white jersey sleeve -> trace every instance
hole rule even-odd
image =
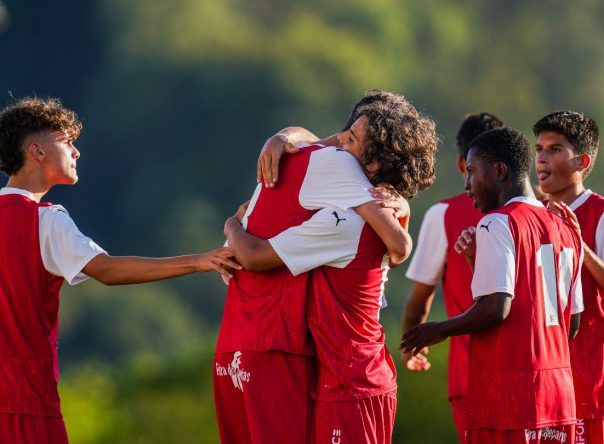
[[[76,285],[90,278],[81,271],[95,256],[107,253],[93,241],[81,233],[72,219],[64,208],[58,205],[52,206],[39,208],[39,233],[41,254],[43,263],[47,271],[54,275],[63,277],[70,285]]]
[[[365,222],[354,210],[345,211],[333,207],[320,210],[309,219],[300,225],[288,229],[268,240],[277,254],[281,258],[292,274],[297,275],[323,265],[339,268],[343,268],[353,260],[357,252],[362,230]]]
[[[334,147],[327,147],[313,152],[310,156],[308,168],[299,195],[299,201],[302,207],[309,209],[319,209],[329,207],[334,207],[343,211],[353,208],[373,200],[369,190],[372,186],[359,163],[353,155],[341,149]]]
[[[487,215],[481,219],[477,226],[476,237],[476,252],[474,272],[471,286],[473,298],[477,299],[483,296],[501,292],[514,296],[516,265],[516,254],[514,242],[510,229],[507,215],[494,213]]]
[[[571,306],[570,311],[571,315],[580,313],[584,311],[584,306],[582,286],[582,282],[581,271],[583,267],[584,254],[582,249],[579,260],[578,275],[572,288],[571,297]]]
[[[445,266],[447,248],[448,244],[444,224],[445,213],[448,207],[447,203],[437,203],[429,208],[424,217],[421,226],[415,252],[406,273],[406,277],[416,282],[428,285],[437,285],[442,278]]]
[[[604,214],[602,214],[599,221],[596,229],[595,238],[595,252],[600,258],[604,259]]]

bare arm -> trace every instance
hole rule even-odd
[[[401,225],[398,219],[394,217],[394,213],[392,209],[388,208],[383,208],[379,202],[371,201],[359,206],[354,209],[375,231],[386,246],[390,260],[390,266],[395,267],[409,257],[411,253],[413,243],[408,231]]]
[[[262,272],[285,265],[276,253],[270,244],[268,240],[258,238],[246,232],[243,228],[237,217],[233,216],[228,219],[225,224],[224,232],[229,244],[233,251],[236,259],[241,263],[246,270],[253,272]]]
[[[490,295],[484,296],[474,303],[465,313],[441,322],[432,322],[423,324],[411,329],[403,335],[400,347],[403,352],[419,353],[424,347],[444,341],[447,337],[475,333],[500,323],[508,316],[511,306],[511,295],[504,293],[495,293]]]
[[[106,285],[118,285],[144,283],[162,280],[197,272],[203,272],[215,270],[226,276],[231,277],[230,269],[241,269],[240,265],[227,258],[232,256],[231,248],[220,248],[207,253],[164,258],[128,257],[130,256],[117,257],[101,254],[92,259],[82,270],[85,274],[97,280]]]
[[[411,293],[403,310],[401,322],[401,326],[403,334],[412,328],[424,323],[428,317],[435,294],[435,286],[425,284],[418,282],[414,282],[412,288]],[[402,353],[401,359],[404,366],[411,371],[429,370],[430,366],[428,360],[424,355],[428,353],[428,349],[426,348],[414,357],[410,352]]]
[[[257,179],[258,183],[263,182],[268,187],[273,187],[278,180],[279,162],[282,155],[287,152],[292,153],[298,151],[297,144],[302,143],[317,143],[327,145],[337,145],[337,133],[324,139],[319,139],[316,135],[302,127],[288,127],[283,129],[266,141],[262,149],[257,162]]]
[[[583,242],[584,256],[584,265],[593,277],[597,283],[600,288],[604,288],[604,261],[592,250]]]

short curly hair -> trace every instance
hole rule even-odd
[[[481,134],[492,129],[504,126],[504,123],[497,117],[492,114],[485,112],[466,115],[458,131],[456,138],[456,143],[459,155],[460,155],[466,158],[472,141]]]
[[[550,131],[563,135],[571,144],[576,154],[586,154],[590,156],[592,161],[589,167],[584,174],[585,178],[591,171],[596,159],[599,147],[599,129],[594,119],[587,115],[572,111],[559,111],[547,115],[540,119],[533,127],[533,132],[537,138],[541,132]]]
[[[522,133],[510,127],[500,127],[485,132],[472,141],[470,145],[480,157],[490,163],[500,162],[504,163],[517,183],[521,183],[528,177],[531,164],[531,160],[530,143]]]
[[[403,196],[408,199],[413,198],[418,192],[431,186],[435,179],[435,155],[437,151],[438,137],[435,130],[435,124],[433,120],[417,111],[415,107],[401,95],[386,93],[385,100],[374,100],[359,107],[357,111],[358,116],[366,116],[368,119],[361,163],[366,167],[375,163],[378,167],[370,179],[373,184],[384,183],[390,184]]]
[[[9,176],[15,174],[24,166],[25,156],[22,144],[28,136],[43,131],[60,131],[65,132],[74,140],[79,136],[82,125],[75,112],[65,108],[60,100],[56,98],[25,97],[17,100],[3,109],[0,113],[0,170]]]

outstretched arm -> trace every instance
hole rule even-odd
[[[222,247],[207,253],[166,258],[120,257],[111,256],[107,254],[101,254],[92,259],[82,270],[85,274],[107,285],[136,284],[157,281],[180,276],[196,272],[204,272],[215,270],[227,277],[231,277],[230,269],[241,269],[240,265],[229,259],[233,254],[230,248]]]
[[[500,323],[509,315],[512,295],[505,293],[494,293],[482,297],[473,304],[465,313],[441,322],[432,322],[423,324],[411,329],[404,334],[399,348],[404,352],[410,352],[415,355],[420,352],[422,348],[445,341],[446,337],[475,333]]]

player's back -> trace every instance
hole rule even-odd
[[[309,306],[309,323],[317,353],[318,378],[315,396],[320,400],[348,400],[383,394],[396,389],[396,373],[393,361],[384,343],[385,335],[379,320],[379,314],[383,301],[384,285],[388,268],[385,246],[373,229],[352,210],[339,215],[346,225],[354,225],[358,233],[358,244],[355,255],[348,263],[337,266],[325,266],[311,271],[311,288]]]
[[[577,406],[577,417],[582,418],[604,418],[604,310],[603,291],[587,268],[583,266],[581,274],[585,309],[581,316],[581,324],[578,335],[570,342],[571,358]],[[602,258],[604,247],[604,197],[588,190],[570,205],[577,217],[580,225],[583,240],[590,249]]]
[[[572,386],[568,340],[571,308],[574,304],[574,288],[578,279],[581,253],[581,243],[578,237],[560,217],[546,209],[536,201],[533,205],[517,200],[489,214],[480,223],[481,235],[489,237],[489,225],[497,221],[507,224],[513,243],[515,263],[507,265],[515,267],[515,281],[510,313],[505,320],[494,326],[472,335],[470,348],[469,403],[468,423],[470,428],[518,429],[570,424],[575,420],[574,394]]]
[[[234,272],[229,284],[222,323],[217,345],[217,352],[231,352],[239,350],[280,350],[301,354],[312,354],[312,346],[310,342],[305,317],[308,274],[293,276],[285,266],[262,273],[255,273],[244,270]],[[322,147],[306,147],[295,154],[283,156],[280,166],[280,180],[275,188],[266,188],[259,184],[252,198],[244,223],[248,232],[253,235],[264,239],[268,239],[293,226],[299,225],[310,218],[317,211],[307,209],[301,206],[298,197],[304,181],[312,152]]]
[[[0,330],[0,412],[42,415],[60,417],[59,400],[56,385],[58,378],[56,347],[58,320],[59,291],[64,279],[52,275],[45,270],[41,257],[38,224],[38,212],[39,204],[22,195],[1,195],[0,200],[0,320],[2,326]]]

